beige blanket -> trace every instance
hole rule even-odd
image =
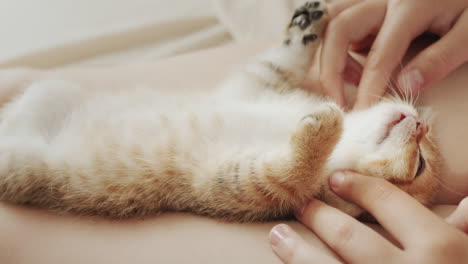
[[[304,0],[222,0],[215,0],[215,8],[217,15],[230,32],[237,42],[248,41],[260,38],[272,38],[276,39],[281,37],[286,24],[288,23],[292,13],[296,7],[307,1]]]
[[[234,41],[241,41],[264,38],[279,37],[293,9],[302,0],[134,0],[130,1],[96,0],[65,1],[60,0],[0,0],[0,68],[22,66],[47,68],[72,66],[84,64],[104,64],[129,63],[140,60],[151,60],[215,46],[219,46]]]
[[[39,67],[56,67],[71,64],[75,65],[83,63],[90,64],[117,63],[129,62],[142,59],[153,59],[222,44],[231,41],[231,37],[215,16],[211,0],[134,0],[130,1],[94,0],[65,1],[61,0],[5,0],[0,2],[0,67],[28,66]]]

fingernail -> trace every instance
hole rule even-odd
[[[280,225],[275,226],[270,233],[269,239],[272,246],[276,247],[280,246],[283,241],[288,237],[289,232],[289,228],[288,226],[284,224],[280,224]]]
[[[336,190],[344,183],[346,175],[344,172],[337,172],[333,174],[332,174],[329,179],[329,183],[330,187],[334,190]]]
[[[421,72],[417,69],[413,69],[409,71],[401,74],[400,73],[400,77],[398,79],[398,83],[400,90],[401,88],[403,92],[409,91],[414,92],[419,92],[424,83],[424,78]]]

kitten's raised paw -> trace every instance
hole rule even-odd
[[[313,114],[305,116],[301,121],[298,128],[292,137],[292,148],[294,160],[293,170],[296,174],[298,181],[301,185],[306,184],[311,187],[311,190],[316,190],[321,188],[322,178],[316,178],[323,176],[323,170],[325,169],[327,161],[334,149],[340,138],[342,133],[343,113],[341,109],[335,104],[329,103],[325,103],[316,111]]]
[[[315,113],[305,116],[301,121],[294,137],[293,138],[294,144],[298,147],[302,149],[309,147],[313,151],[317,153],[317,149],[323,150],[324,154],[329,154],[341,136],[343,119],[343,112],[336,104],[330,103],[326,103],[318,109]]]
[[[343,116],[343,112],[336,104],[332,103],[326,103],[318,109],[315,113],[306,116],[301,120],[302,125],[313,125],[314,129],[315,130],[330,129],[337,130],[341,129],[341,127]]]
[[[313,42],[315,42],[322,35],[326,24],[328,20],[328,17],[326,13],[326,4],[322,1],[311,1],[306,3],[295,11],[288,29],[288,39],[284,42],[288,45],[294,41],[299,39],[303,46]]]

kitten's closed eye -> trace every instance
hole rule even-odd
[[[419,163],[417,171],[415,175],[415,178],[421,175],[424,170],[426,166],[425,164],[425,160],[421,154],[419,156]]]

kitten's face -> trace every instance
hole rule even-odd
[[[366,110],[351,113],[346,116],[343,137],[338,146],[341,158],[347,158],[356,155],[347,166],[361,173],[383,178],[395,184],[410,194],[422,203],[426,205],[431,202],[438,188],[439,162],[439,153],[432,137],[431,120],[427,110],[419,111],[409,104],[397,102],[382,102]]]

